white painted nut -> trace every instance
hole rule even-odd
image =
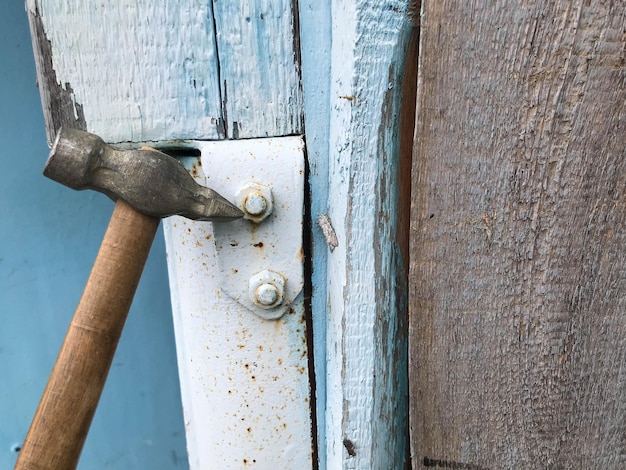
[[[244,212],[244,218],[256,223],[260,223],[272,213],[273,207],[273,195],[270,187],[261,183],[248,182],[239,190],[235,197],[237,206]]]
[[[272,309],[282,304],[284,296],[285,280],[283,276],[273,271],[268,270],[264,270],[252,276],[249,282],[249,293],[251,301],[257,306],[263,309]]]

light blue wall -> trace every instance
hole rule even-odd
[[[15,448],[24,437],[96,253],[113,205],[107,198],[99,194],[72,191],[44,178],[41,173],[48,152],[26,15],[22,1],[4,2],[0,17],[0,351],[0,469],[12,468],[16,455]],[[177,373],[163,238],[159,233],[149,259],[79,465],[83,470],[100,469],[187,469],[184,432]]]

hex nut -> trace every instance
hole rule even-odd
[[[266,219],[273,211],[273,195],[270,187],[266,185],[254,182],[248,182],[238,191],[235,197],[236,204],[244,213],[244,218],[253,222],[259,223]]]
[[[257,306],[263,309],[272,309],[282,304],[284,297],[285,283],[285,279],[281,274],[268,270],[264,270],[252,276],[249,281],[249,293],[251,301]]]

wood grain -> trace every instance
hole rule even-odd
[[[195,0],[186,3],[141,0],[133,2],[107,3],[90,0],[76,3],[70,0],[27,0],[37,66],[38,77],[50,143],[62,125],[71,125],[100,135],[108,142],[135,142],[189,139],[230,139],[301,134],[303,127],[303,102],[301,85],[297,2],[288,0],[210,2]]]
[[[182,3],[161,1],[103,2],[92,0],[77,2],[70,0],[26,0],[35,48],[37,71],[49,141],[53,140],[60,126],[76,117],[82,128],[99,135],[109,142],[145,141],[192,138],[215,139],[221,136],[222,118],[216,47],[211,2],[195,0]],[[49,99],[56,96],[63,97],[63,108],[58,108],[58,100]]]
[[[411,416],[413,468],[624,468],[626,464],[626,254],[626,2],[552,1],[462,2],[425,0],[422,15],[416,139],[414,151],[411,235],[410,328]]]
[[[408,382],[406,360],[407,337],[403,322],[406,305],[405,273],[398,238],[400,134],[404,68],[412,28],[408,15],[408,2],[403,0],[389,2],[334,0],[332,4],[332,49],[331,54],[328,215],[337,235],[338,246],[328,254],[327,291],[328,296],[326,429],[327,469],[375,469],[402,468],[405,461]]]
[[[219,59],[219,71],[225,136],[231,139],[302,134],[303,128],[303,99],[300,81],[300,58],[297,2],[292,0],[259,0],[252,2],[242,0],[238,1],[215,1],[213,5],[215,21],[216,42]]]
[[[116,204],[112,217],[82,296],[71,323],[16,463],[15,470],[45,470],[72,469],[76,466],[105,382],[136,289],[160,220],[139,213],[120,199]]]

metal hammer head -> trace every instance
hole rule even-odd
[[[237,219],[244,215],[240,210],[213,190],[199,185],[182,165],[176,159],[156,150],[121,150],[108,145],[99,136],[79,130],[62,128],[56,138],[44,170],[44,175],[76,190],[92,189],[105,193],[114,200],[123,199],[141,213],[156,217],[166,217],[172,215],[180,215],[194,220],[213,221],[223,221]]]

